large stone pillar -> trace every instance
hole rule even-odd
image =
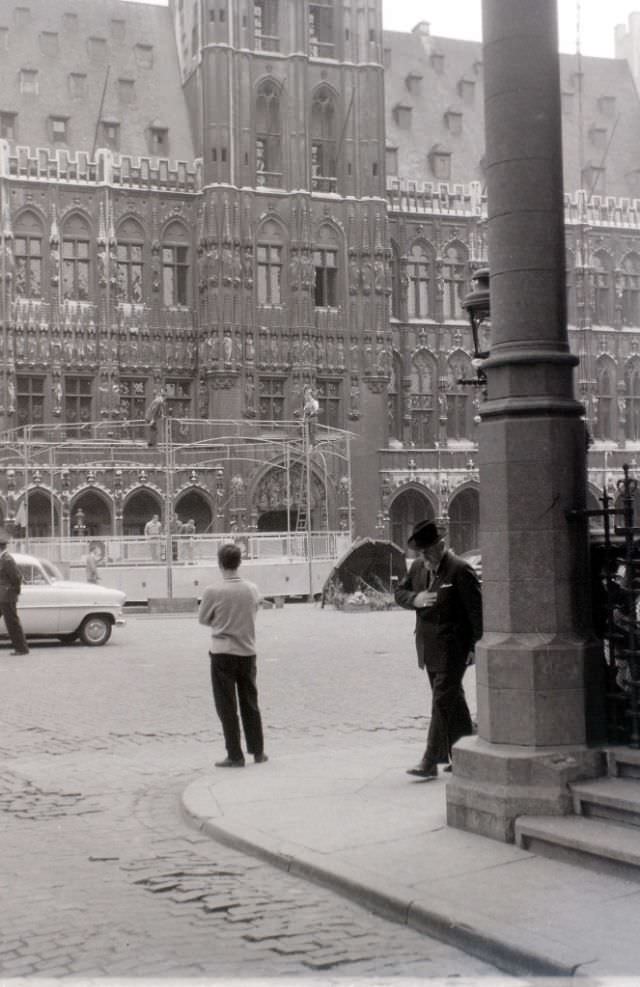
[[[448,824],[512,842],[515,818],[524,814],[562,814],[571,810],[567,781],[600,773],[600,756],[586,747],[585,674],[592,652],[589,623],[586,526],[568,520],[568,512],[586,507],[586,439],[582,405],[574,398],[573,369],[578,360],[570,354],[566,324],[561,129],[556,0],[483,0],[488,222],[492,336],[491,355],[487,362],[488,392],[480,428],[481,531],[485,633],[477,649],[478,737],[464,739],[454,750],[454,774],[447,788]]]

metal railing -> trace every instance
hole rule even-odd
[[[177,564],[217,564],[217,549],[223,544],[233,542],[239,544],[246,560],[273,561],[306,560],[310,551],[312,560],[335,560],[349,547],[350,537],[346,532],[326,531],[307,533],[241,533],[235,532],[215,534],[173,535],[169,539],[164,535],[153,537],[125,536],[88,536],[65,539],[45,538],[14,539],[12,549],[18,552],[26,552],[51,561],[71,565],[82,564],[91,546],[99,545],[102,555],[101,566],[166,564],[170,545],[170,562]]]

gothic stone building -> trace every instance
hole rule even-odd
[[[12,517],[20,498],[24,425],[39,468],[28,473],[30,531],[50,534],[57,512],[83,507],[90,533],[138,532],[151,512],[164,510],[162,475],[172,469],[173,507],[196,517],[199,531],[230,520],[216,512],[222,471],[209,453],[183,463],[163,461],[162,445],[149,449],[139,436],[149,403],[163,389],[166,411],[186,444],[212,421],[232,422],[236,435],[264,432],[262,424],[299,421],[305,385],[313,386],[326,432],[348,430],[355,535],[390,534],[401,544],[415,518],[433,514],[449,525],[455,548],[477,544],[478,483],[475,465],[479,393],[458,381],[471,375],[471,334],[460,303],[474,270],[486,263],[484,238],[482,54],[480,45],[433,37],[425,23],[406,34],[382,31],[381,0],[171,0],[169,8],[110,0],[0,0],[0,136],[2,373],[0,423],[5,435],[0,503],[5,519]],[[640,27],[634,18],[618,34],[619,59],[562,58],[569,311],[573,345],[582,358],[578,382],[591,422],[593,494],[615,477],[618,464],[640,447],[640,171],[637,160],[640,108],[633,77]],[[281,524],[287,501],[280,462],[247,463],[235,473],[236,521],[263,528]],[[344,461],[313,476],[314,522],[336,528],[345,515]],[[46,469],[62,430],[65,437],[65,469]]]

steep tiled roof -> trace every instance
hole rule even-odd
[[[171,159],[192,160],[194,153],[185,100],[181,86],[171,16],[167,7],[113,0],[0,0],[0,113],[17,113],[15,144],[92,151],[98,118],[120,125],[120,151],[137,157],[149,155],[148,130],[153,121],[159,118],[168,129],[168,147],[158,153]],[[68,117],[67,143],[55,143],[52,139],[50,117]],[[37,70],[37,95],[21,92],[21,70]],[[104,107],[99,113],[108,68],[109,72]]]
[[[436,147],[451,153],[450,183],[468,184],[472,180],[483,181],[484,127],[482,52],[481,44],[433,36],[417,28],[413,33],[388,32],[384,33],[387,146],[397,148],[398,177],[419,182],[439,180],[430,168],[429,153]],[[591,183],[590,190],[599,195],[640,197],[640,101],[627,61],[582,56],[582,94],[580,99],[576,56],[560,55],[565,190],[570,193]],[[411,108],[409,114],[396,112],[399,106]]]

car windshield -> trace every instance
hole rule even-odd
[[[61,573],[53,563],[48,560],[41,560],[41,564],[46,574],[51,581],[58,581],[64,579]]]

